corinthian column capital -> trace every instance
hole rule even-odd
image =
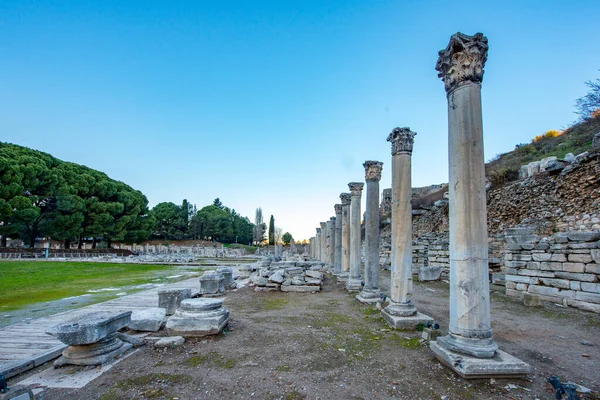
[[[451,36],[448,46],[445,49],[438,52],[439,56],[435,69],[438,71],[438,76],[444,81],[446,92],[449,94],[460,86],[470,82],[481,84],[484,72],[484,66],[487,59],[488,47],[488,39],[481,33],[477,33],[472,36],[466,35],[459,32]]]

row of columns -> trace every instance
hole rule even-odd
[[[458,33],[451,37],[448,46],[439,53],[436,69],[445,85],[448,103],[449,199],[450,279],[449,312],[450,316],[448,334],[431,342],[430,348],[440,361],[464,377],[526,375],[531,368],[520,360],[500,350],[494,341],[491,328],[488,266],[487,223],[481,99],[481,86],[488,49],[487,38],[480,33],[471,36]],[[361,247],[360,200],[364,184],[356,182],[349,183],[350,193],[341,193],[342,204],[335,204],[334,233],[340,226],[341,240],[332,241],[334,249],[331,257],[325,258],[322,252],[317,258],[330,266],[337,279],[346,282],[346,289],[351,292],[360,291],[356,299],[367,303],[379,300],[379,182],[383,163],[367,160],[364,164],[367,189],[365,224],[365,256],[364,273],[361,278]],[[412,241],[411,162],[415,133],[408,128],[395,128],[386,139],[391,143],[392,163],[392,238],[391,279],[388,305],[382,311],[382,316],[392,327],[402,329],[413,328],[418,324],[433,320],[418,311],[412,299]],[[320,231],[317,227],[317,244],[319,235],[323,235],[323,222]]]

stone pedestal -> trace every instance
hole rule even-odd
[[[224,293],[225,289],[224,284],[224,279],[223,275],[215,271],[210,271],[204,273],[199,279],[200,285],[200,289],[199,294],[203,296],[218,296]]]
[[[223,307],[223,299],[215,299],[200,298],[196,299],[189,299],[182,301],[180,308],[175,313],[167,322],[166,327],[169,335],[173,336],[192,337],[200,337],[218,334],[226,326],[230,315],[229,310]]]
[[[379,280],[379,182],[383,163],[378,161],[366,161],[363,165],[365,169],[366,184],[367,188],[366,199],[365,230],[365,249],[364,280],[365,284],[360,294],[355,297],[363,303],[375,303],[381,300],[381,294],[378,286]]]
[[[336,276],[341,274],[342,270],[342,205],[337,203],[334,207],[335,211],[335,229],[334,252],[335,253],[334,260],[334,273]]]
[[[424,323],[433,319],[418,312],[412,301],[412,227],[411,184],[411,156],[416,133],[407,128],[395,128],[388,137],[387,141],[391,142],[392,156],[392,201],[391,205],[392,219],[392,234],[391,243],[392,247],[391,264],[392,273],[391,278],[390,303],[382,312],[382,316],[392,327],[402,329],[414,328],[420,323]]]
[[[529,371],[529,365],[499,350],[493,339],[491,326],[489,285],[485,178],[481,102],[481,85],[488,48],[487,39],[480,33],[473,36],[457,33],[451,37],[449,45],[439,53],[436,69],[444,82],[448,97],[449,157],[449,212],[450,262],[450,311],[449,334],[431,343],[431,348],[438,359],[463,377],[478,377],[523,375]]]
[[[126,312],[93,312],[50,328],[46,333],[55,337],[69,346],[63,352],[61,357],[53,365],[57,367],[70,364],[75,365],[100,365],[108,363],[131,348],[132,344],[121,341],[117,336],[117,331],[130,323],[131,311]]]
[[[353,182],[348,184],[351,193],[350,216],[350,255],[349,259],[350,269],[348,278],[346,282],[346,290],[350,292],[359,292],[362,288],[362,281],[360,273],[361,261],[361,196],[364,185],[363,183]]]
[[[342,202],[342,215],[341,228],[342,232],[341,239],[342,239],[341,244],[342,252],[341,259],[342,263],[341,265],[342,269],[338,277],[338,282],[346,282],[349,274],[350,258],[350,209],[351,197],[350,193],[343,193],[339,195]]]
[[[222,274],[224,278],[224,282],[223,283],[226,290],[229,289],[235,288],[235,281],[233,278],[233,268],[229,267],[218,267],[215,272]]]
[[[160,290],[158,296],[159,296],[158,307],[166,309],[166,315],[173,315],[179,306],[182,300],[186,299],[191,298],[191,289],[171,289],[169,290]]]

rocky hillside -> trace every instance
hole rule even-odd
[[[507,228],[522,225],[535,226],[539,234],[551,234],[558,231],[579,230],[600,230],[600,151],[594,151],[583,157],[580,162],[561,173],[554,174],[543,172],[531,177],[513,182],[498,188],[489,190],[487,195],[488,209],[488,230],[490,235],[503,232]],[[429,232],[442,232],[448,230],[448,207],[445,203],[439,207],[435,206],[421,215],[416,215],[413,219],[413,232],[414,238]]]

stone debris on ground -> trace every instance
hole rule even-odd
[[[290,292],[311,293],[320,291],[325,277],[326,265],[321,262],[299,260],[287,261],[273,261],[272,258],[268,257],[253,265],[252,272],[249,277],[249,284],[255,287],[255,291],[275,291]]]

